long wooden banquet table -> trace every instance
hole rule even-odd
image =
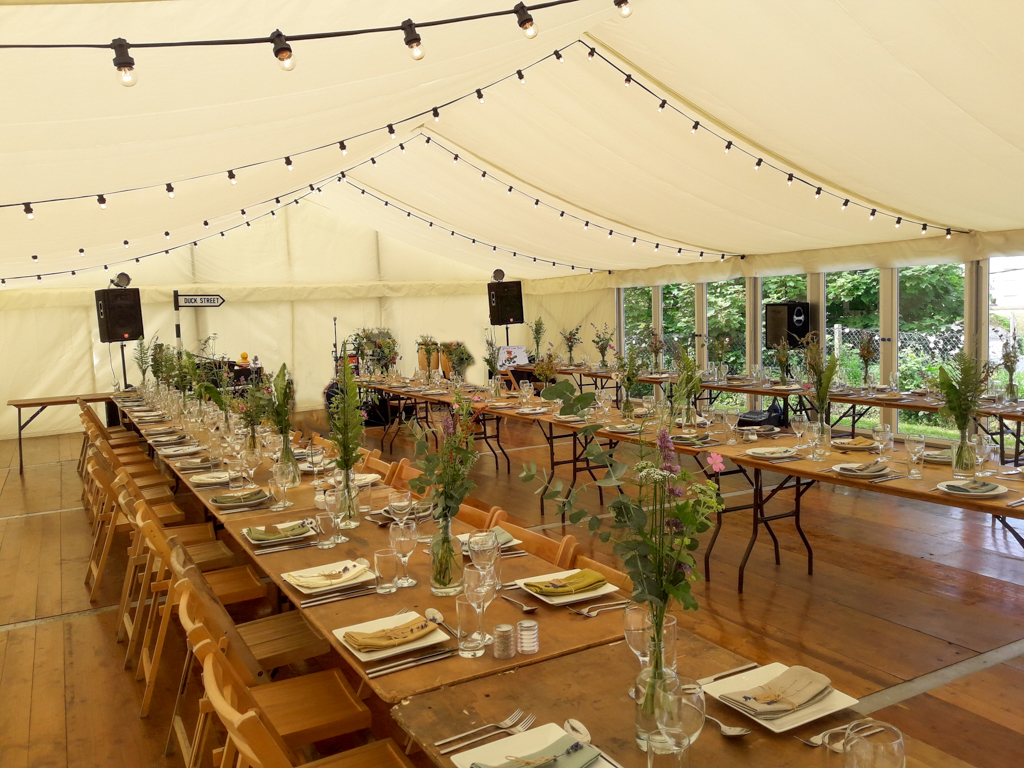
[[[1024,507],[1008,506],[1008,502],[1020,500],[1012,491],[1024,491],[1024,473],[1019,480],[997,480],[1008,484],[1011,494],[992,498],[972,498],[964,494],[955,495],[941,490],[937,483],[952,479],[949,465],[924,464],[921,479],[900,478],[881,482],[840,475],[831,468],[836,464],[858,462],[871,453],[834,449],[826,462],[814,462],[804,451],[798,459],[769,460],[747,455],[747,449],[760,446],[796,447],[799,439],[785,432],[754,444],[742,443],[728,446],[726,433],[716,433],[717,441],[706,448],[675,444],[675,452],[695,457],[702,468],[700,455],[713,451],[730,460],[751,485],[752,502],[728,508],[722,514],[751,510],[751,535],[739,567],[738,590],[743,591],[745,567],[762,526],[771,538],[777,563],[780,557],[779,544],[770,523],[791,517],[807,551],[809,573],[813,572],[813,550],[801,526],[800,498],[813,484],[822,482],[851,487],[886,495],[952,506],[993,515],[1005,525],[1005,518],[1024,518]],[[613,451],[621,444],[653,443],[656,436],[655,424],[647,423],[644,432],[636,436],[602,429],[588,439],[578,435],[584,424],[557,420],[550,412],[538,415],[518,413],[518,407],[494,408],[493,401],[481,400],[472,404],[475,411],[490,418],[509,418],[537,424],[549,446],[549,474],[553,476],[557,466],[572,465],[572,486],[584,471],[592,475],[601,471],[586,459],[584,452],[589,440],[598,440]],[[406,386],[366,381],[362,386],[376,390],[386,397],[431,403],[435,405],[451,405],[453,394],[429,394],[413,391]],[[792,491],[792,508],[771,514],[767,512],[767,503],[782,498],[783,491]],[[705,551],[705,578],[711,577],[711,557],[721,526],[721,516]],[[560,440],[572,440],[572,458],[555,459],[555,445]],[[892,454],[891,464],[906,469],[907,453],[898,447]],[[764,472],[781,474],[782,478],[768,486]],[[614,414],[613,423],[621,423],[620,415]],[[673,424],[672,435],[682,431]],[[543,403],[536,396],[531,403]],[[541,497],[541,514],[545,506]]]
[[[174,459],[162,462],[183,487],[189,487],[206,512],[323,636],[360,681],[360,694],[372,693],[391,706],[393,721],[408,734],[407,751],[420,747],[437,766],[452,767],[451,757],[440,755],[434,742],[488,722],[497,722],[519,707],[537,715],[536,726],[575,717],[590,729],[596,744],[622,768],[645,767],[647,757],[634,746],[634,702],[626,695],[637,674],[635,658],[623,641],[622,614],[614,610],[589,618],[533,600],[523,589],[507,593],[516,599],[536,603],[537,611],[528,615],[506,600],[496,598],[487,611],[487,627],[531,617],[539,623],[540,652],[498,661],[489,651],[478,659],[454,657],[378,677],[368,677],[366,668],[333,633],[336,629],[392,615],[402,608],[422,614],[429,608],[440,609],[448,623],[455,624],[454,597],[432,597],[428,583],[428,557],[420,546],[410,560],[410,573],[419,583],[389,595],[376,594],[305,608],[300,605],[304,596],[281,576],[290,571],[361,557],[372,559],[373,550],[389,547],[388,527],[366,520],[344,532],[349,541],[325,550],[315,546],[260,555],[242,534],[243,528],[305,518],[316,514],[313,487],[307,478],[287,495],[294,505],[285,510],[251,509],[232,513],[211,505],[210,498],[225,489],[195,488]],[[753,733],[738,741],[719,737],[710,720],[693,748],[693,765],[739,766],[764,765],[810,768],[821,764],[821,754],[786,734],[773,734],[745,720]],[[679,674],[695,677],[718,674],[749,661],[686,630],[682,621],[678,631]],[[558,567],[530,554],[501,561],[502,582],[554,572]],[[906,738],[913,765],[935,768],[953,768],[964,763],[910,737]],[[855,711],[843,710],[790,732],[805,738],[858,717]],[[737,714],[708,696],[708,713],[738,724]],[[373,491],[373,510],[384,506],[390,488],[378,484]],[[259,486],[266,488],[270,469],[264,464],[254,474]],[[453,532],[468,532],[471,528],[455,520]],[[147,431],[167,424],[148,424],[139,431],[145,440]],[[616,592],[601,599],[612,600],[623,595]],[[455,647],[454,637],[444,646]]]

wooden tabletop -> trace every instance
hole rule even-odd
[[[624,642],[605,645],[531,666],[499,678],[479,680],[413,697],[392,708],[392,717],[438,766],[452,767],[450,756],[441,756],[434,742],[485,724],[501,721],[517,709],[537,716],[535,726],[577,719],[591,732],[593,743],[626,768],[647,768],[646,755],[634,745],[634,703],[627,693],[640,669],[636,658]],[[855,712],[844,710],[784,734],[776,734],[706,695],[706,712],[728,725],[747,727],[753,732],[742,738],[726,740],[709,720],[692,748],[689,766],[797,768],[817,768],[825,764],[821,749],[811,748],[791,737],[795,734],[805,738],[860,718]],[[678,630],[678,674],[694,679],[735,668],[748,661],[683,629]],[[907,737],[908,765],[950,768],[963,765],[959,760]]]
[[[112,399],[114,393],[95,393],[19,399],[8,400],[7,405],[18,408],[43,407],[74,404],[80,399],[90,403],[95,402],[100,402]]]

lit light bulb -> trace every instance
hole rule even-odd
[[[842,203],[841,210],[844,211],[848,208],[849,203],[849,199],[844,199],[844,202]]]
[[[526,38],[531,39],[535,38],[538,34],[538,30],[536,24],[531,20],[522,26],[523,33]]]
[[[174,187],[171,183],[167,183],[165,187],[167,193],[169,198],[173,199],[175,195]]]
[[[165,239],[170,239],[170,233],[169,231],[165,231],[164,236],[165,234]]]
[[[424,55],[421,38],[416,29],[415,25],[411,19],[407,19],[400,24],[401,28],[404,34],[404,41],[408,48],[412,59],[418,61],[423,59]]]
[[[788,175],[787,184],[791,186],[793,182],[794,178],[794,174],[793,173],[789,173]]]
[[[755,166],[755,170],[759,170],[762,165],[764,159],[760,158],[756,161]]]
[[[34,214],[33,209],[30,203],[24,203],[24,207],[23,209],[26,216],[28,220],[32,220],[35,218]]]
[[[106,200],[105,196],[101,194],[97,196],[97,201],[101,209],[106,209]]]
[[[347,147],[345,142],[341,141],[340,143],[339,141],[339,148],[342,152],[343,156],[348,154],[347,153]]]
[[[476,88],[476,95],[478,99],[481,104],[484,103],[484,96],[482,90],[478,88],[477,90]]]
[[[435,106],[432,110],[432,114],[435,121],[435,122],[439,122],[440,118],[440,113],[438,108]]]
[[[228,170],[227,175],[232,185],[237,184],[237,180],[235,172],[232,170]]]
[[[294,69],[295,65],[295,58],[291,46],[289,45],[285,36],[280,30],[276,30],[270,37],[270,41],[273,47],[273,53],[278,62],[279,66],[286,71],[290,71]]]
[[[115,54],[113,61],[117,74],[118,82],[125,87],[132,87],[138,82],[138,75],[134,68],[135,61],[129,53],[129,43],[123,38],[115,38],[110,45]]]
[[[415,43],[417,44],[410,45],[409,48],[410,55],[412,59],[418,61],[423,59],[425,55],[421,43]]]
[[[521,84],[525,84],[525,76],[522,70],[518,70],[517,69],[516,74]]]
[[[133,67],[129,67],[120,67],[117,69],[118,73],[118,82],[125,87],[133,87],[138,81],[138,76]]]
[[[902,222],[902,217],[898,216],[895,223],[895,228],[899,228]]]
[[[615,0],[614,4],[618,9],[620,16],[624,18],[628,18],[631,14],[632,10],[629,4],[628,0]]]
[[[124,240],[123,243],[125,249],[127,249],[131,246],[130,245],[128,240]]]
[[[815,199],[819,199],[822,192],[822,188],[821,187],[817,187],[815,194]]]
[[[927,223],[923,223],[922,226],[920,234],[924,235],[925,233],[926,235],[928,227]]]
[[[523,33],[529,40],[537,37],[538,29],[534,20],[527,9],[524,3],[520,2],[516,4],[513,10],[517,18],[517,22]]]
[[[286,166],[289,171],[293,170],[293,163],[289,155],[285,157],[284,160]]]
[[[945,234],[946,239],[950,239],[951,237],[951,228],[947,228],[946,231],[946,236]]]
[[[875,218],[877,211],[877,209],[872,208],[869,216],[869,220],[873,220]]]

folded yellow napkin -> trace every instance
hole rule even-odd
[[[828,677],[802,666],[793,666],[772,680],[751,689],[722,694],[721,698],[729,702],[758,719],[773,720],[813,703],[828,695],[833,690]]]
[[[575,574],[568,576],[541,582],[525,582],[524,587],[532,593],[551,596],[576,594],[591,591],[605,585],[607,580],[600,574],[590,569],[583,569]]]
[[[280,539],[306,535],[310,532],[310,528],[303,522],[298,522],[285,527],[280,527],[269,525],[262,528],[254,527],[247,528],[244,532],[252,541],[265,542],[274,541]]]
[[[853,446],[862,447],[872,446],[876,443],[872,440],[863,436],[859,436],[854,438],[840,438],[833,441],[837,443],[846,446]]]
[[[413,641],[434,631],[435,625],[423,617],[418,617],[408,622],[392,628],[378,630],[373,632],[346,632],[343,637],[344,641],[359,652],[368,652],[396,647]]]
[[[261,488],[257,488],[250,491],[224,494],[211,497],[210,502],[214,504],[222,504],[249,503],[263,500],[268,497],[266,492]]]
[[[341,585],[365,573],[367,569],[365,565],[358,563],[349,563],[341,568],[314,574],[301,575],[294,573],[283,574],[283,578],[290,583],[309,589],[317,589]]]

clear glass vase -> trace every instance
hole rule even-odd
[[[1006,385],[1004,402],[1012,402],[1014,403],[1018,401],[1018,388],[1011,378]]]
[[[622,418],[625,423],[630,423],[633,421],[635,408],[630,397],[626,391],[622,400],[621,411]]]
[[[661,611],[654,618],[647,658],[649,663],[638,675],[634,689],[635,709],[635,737],[637,745],[642,751],[647,751],[648,741],[659,739],[659,731],[657,723],[658,693],[679,683],[676,673],[676,618]]]
[[[462,591],[464,566],[461,541],[451,533],[449,518],[438,519],[438,533],[433,536],[430,546],[431,562],[430,581],[431,593],[436,596],[450,596],[458,594]]]
[[[336,527],[341,530],[347,530],[359,527],[360,523],[358,514],[359,508],[359,488],[355,483],[353,470],[347,471],[349,481],[347,485],[349,492],[345,493],[344,470],[337,470],[334,475],[335,481],[335,489],[338,500],[337,512],[334,516]]]
[[[975,445],[969,440],[965,430],[961,430],[958,443],[952,447],[952,470],[953,478],[962,480],[971,479],[975,477],[977,467],[976,463],[977,457]]]

